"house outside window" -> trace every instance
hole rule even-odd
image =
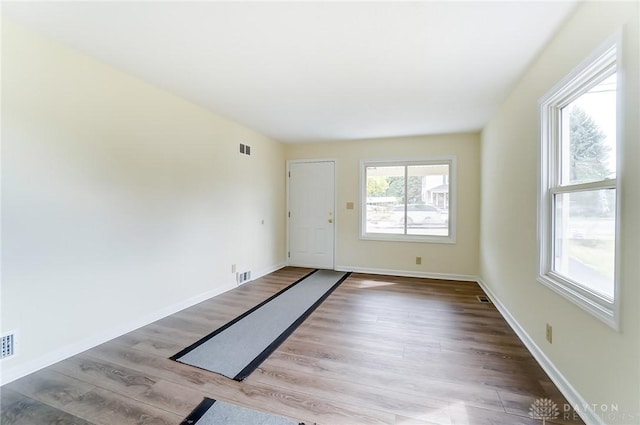
[[[414,160],[388,160],[361,161],[362,206],[361,239],[445,243],[455,243],[455,176],[456,158],[452,156]]]

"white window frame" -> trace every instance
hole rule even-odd
[[[621,209],[620,182],[623,145],[622,119],[623,113],[623,74],[621,64],[621,34],[616,34],[556,85],[540,100],[540,166],[538,206],[538,262],[539,266],[538,281],[599,319],[617,331],[619,327],[620,286],[619,281],[620,259],[620,213]],[[610,299],[594,292],[554,271],[553,267],[555,222],[554,195],[597,189],[616,189],[614,297]],[[560,147],[562,131],[559,120],[561,109],[596,85],[613,72],[617,73],[616,136],[616,178],[593,182],[560,185]]]
[[[439,156],[416,159],[385,159],[361,160],[360,165],[360,192],[361,196],[360,203],[360,240],[386,241],[411,242],[454,244],[456,244],[457,173],[457,160],[456,156]],[[366,232],[366,204],[367,197],[366,168],[373,166],[379,167],[388,166],[418,166],[421,165],[449,165],[449,209],[448,232],[448,236],[428,235],[390,234],[384,233],[370,233]],[[405,204],[408,198],[405,195]]]

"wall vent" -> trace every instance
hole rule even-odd
[[[4,359],[11,356],[15,355],[15,332],[14,332],[1,336],[1,350],[0,359]]]
[[[239,151],[241,154],[250,155],[251,155],[251,147],[250,145],[240,144],[239,147]]]
[[[490,299],[487,296],[479,295],[478,294],[477,298],[480,303],[491,303]]]
[[[242,284],[250,280],[251,280],[251,271],[247,271],[245,272],[238,273],[236,274],[237,280],[237,285]]]

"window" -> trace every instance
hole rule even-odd
[[[540,266],[539,281],[546,285],[615,328],[618,326],[616,265],[618,233],[617,214],[619,210],[617,169],[618,131],[618,101],[617,42],[610,42],[607,46],[574,71],[541,100],[541,172],[539,202],[539,250]]]
[[[455,243],[455,157],[445,157],[421,160],[403,161],[363,161],[361,165],[362,199],[361,239],[450,243]]]

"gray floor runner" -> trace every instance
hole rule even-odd
[[[302,279],[286,288],[257,306],[173,356],[171,359],[232,378],[236,380],[242,380],[247,376],[290,335],[337,286],[348,277],[349,273],[326,270],[316,270]]]
[[[282,417],[262,412],[207,398],[180,424],[182,425],[305,425]]]

